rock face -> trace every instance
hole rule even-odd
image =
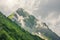
[[[12,18],[10,18],[12,20],[17,23],[17,24],[23,26],[21,27],[33,34],[35,34],[39,36],[40,35],[41,36],[42,34],[43,38],[47,38],[49,40],[60,40],[60,37],[55,34],[51,29],[49,29],[48,25],[46,23],[42,22],[36,18],[32,15],[26,12],[24,9],[20,8],[15,12],[14,13],[14,14]],[[10,14],[9,18],[10,16],[11,16]]]
[[[21,28],[21,24],[20,26],[16,24],[16,23],[12,21],[8,18],[6,17],[0,12],[0,40],[43,40],[43,39],[35,35],[33,35]]]

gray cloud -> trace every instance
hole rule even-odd
[[[47,0],[47,2],[43,0],[42,1],[40,4],[39,9],[35,12],[38,12],[38,15],[36,16],[42,15],[42,17],[46,16],[51,12],[57,12],[57,16],[58,15],[60,14],[60,0]]]

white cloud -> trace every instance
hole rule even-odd
[[[0,10],[5,13],[6,16],[11,14],[11,12],[16,11],[17,8],[23,8],[30,13],[32,13],[35,9],[36,11],[40,3],[40,0],[0,0]]]
[[[56,25],[57,20],[55,16],[55,12],[51,12],[53,13],[49,13],[49,15],[45,18],[46,22],[47,22],[53,25]]]

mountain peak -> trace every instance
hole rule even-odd
[[[29,32],[36,35],[38,34],[39,37],[39,34],[41,36],[42,35],[44,39],[46,39],[51,40],[49,39],[54,40],[59,40],[60,38],[59,36],[50,29],[49,30],[49,26],[44,22],[41,22],[40,20],[36,18],[32,15],[27,12],[23,9],[20,9],[20,8],[15,12],[14,13],[16,16],[14,16],[12,20],[16,20],[13,22],[15,22],[19,25],[22,25],[22,29],[23,28]],[[16,17],[17,15],[18,19],[16,19]],[[41,33],[42,34],[40,34],[40,33]]]

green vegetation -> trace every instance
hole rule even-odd
[[[14,16],[14,13],[13,13],[9,16],[8,16],[11,20]]]
[[[35,35],[32,35],[28,32],[23,29],[15,23],[6,17],[0,12],[0,40],[44,40],[39,37]]]

